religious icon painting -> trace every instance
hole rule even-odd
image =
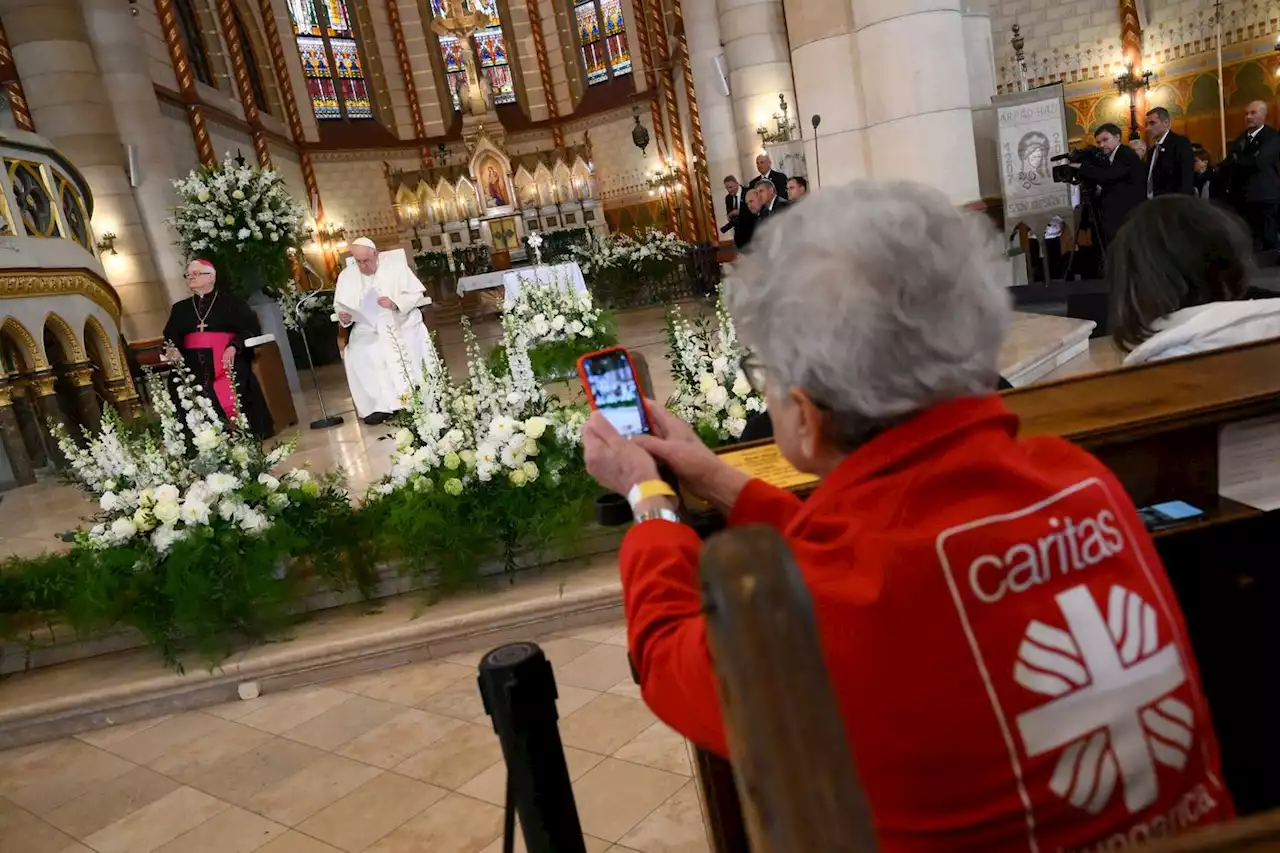
[[[40,164],[22,160],[8,160],[8,173],[20,216],[27,234],[31,236],[44,238],[61,236],[53,200]]]
[[[89,237],[88,218],[81,197],[74,184],[65,176],[55,171],[59,207],[62,212],[64,222],[72,238],[83,247],[92,251]]]

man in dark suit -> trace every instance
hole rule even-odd
[[[763,220],[786,210],[790,203],[784,198],[778,195],[777,189],[770,180],[760,180],[754,189],[759,201],[759,207],[758,218]]]
[[[1249,225],[1253,235],[1255,250],[1274,250],[1277,246],[1277,210],[1280,206],[1280,133],[1266,124],[1267,108],[1263,101],[1254,101],[1248,105],[1246,113],[1246,131],[1231,144],[1220,170],[1226,174],[1232,204]]]
[[[1098,127],[1094,133],[1098,148],[1092,159],[1070,164],[1087,180],[1097,185],[1097,208],[1103,248],[1109,247],[1118,231],[1132,211],[1146,200],[1146,168],[1135,151],[1124,143],[1120,126],[1108,123]]]
[[[745,191],[744,203],[735,222],[734,237],[735,246],[742,252],[750,243],[759,220],[758,214],[760,209],[759,198],[755,189]]]
[[[728,218],[728,222],[720,228],[721,233],[727,233],[731,230],[736,230],[736,224],[742,212],[745,208],[745,198],[746,190],[740,184],[735,176],[731,175],[724,179],[724,187],[726,192],[725,203]]]
[[[1221,164],[1214,166],[1210,152],[1199,145],[1194,145],[1195,165],[1195,175],[1194,180],[1195,194],[1200,198],[1223,204],[1229,204],[1228,191],[1229,176],[1227,172],[1221,168]]]
[[[1163,107],[1157,107],[1146,113],[1146,124],[1148,141],[1146,193],[1148,198],[1175,193],[1194,195],[1194,154],[1192,145],[1189,139],[1172,131],[1170,127],[1171,119],[1169,111]]]
[[[762,153],[756,157],[756,166],[759,174],[748,184],[748,188],[755,188],[762,180],[768,180],[773,184],[779,197],[786,201],[787,193],[786,187],[787,176],[783,173],[772,168],[772,161],[768,154]]]

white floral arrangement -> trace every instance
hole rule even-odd
[[[101,515],[90,530],[77,533],[76,544],[99,549],[144,543],[163,556],[198,529],[222,521],[253,537],[266,532],[291,500],[291,489],[312,497],[319,494],[320,486],[307,469],[295,469],[278,477],[271,471],[295,450],[294,443],[284,443],[265,453],[242,415],[226,424],[187,367],[180,362],[174,366],[176,403],[163,377],[149,372],[146,378],[153,409],[159,421],[159,435],[130,433],[111,409],[104,410],[102,428],[81,447],[59,426],[54,427],[59,446],[68,460],[71,477],[98,499]]]
[[[687,256],[691,246],[676,235],[655,229],[644,230],[634,237],[619,233],[606,236],[592,229],[584,241],[570,248],[585,276],[617,267],[639,272],[646,263],[658,261],[677,261]]]
[[[558,278],[546,285],[523,278],[520,291],[515,301],[505,312],[502,319],[506,339],[512,340],[521,348],[535,348],[546,344],[603,337],[611,333],[605,312],[595,306],[592,295],[587,291],[576,291],[571,282]]]
[[[389,475],[371,488],[374,495],[389,495],[402,488],[431,492],[437,485],[453,497],[479,484],[504,480],[518,489],[546,475],[554,485],[563,466],[563,459],[543,460],[543,453],[553,441],[561,447],[577,447],[585,413],[560,405],[549,396],[534,376],[527,354],[508,334],[509,370],[505,375],[495,374],[485,362],[476,339],[464,317],[469,377],[464,385],[454,385],[439,358],[425,361],[422,378],[410,393],[404,423],[394,435],[396,446]]]
[[[740,438],[750,416],[765,411],[765,402],[762,396],[754,391],[739,366],[742,353],[731,317],[721,304],[717,310],[716,324],[689,321],[676,307],[670,310],[667,320],[668,347],[675,389],[667,404],[670,411],[693,426],[706,443],[715,445]]]
[[[272,291],[288,277],[288,248],[298,245],[306,212],[289,194],[281,174],[227,155],[219,165],[194,170],[187,177],[172,182],[181,202],[171,220],[187,258],[203,257],[214,263],[221,273],[230,274],[236,286],[248,290],[251,286],[238,280],[251,275],[261,277]]]
[[[328,299],[319,298],[315,295],[321,291],[306,291],[299,287],[295,280],[289,279],[281,290],[276,300],[281,310],[282,320],[287,328],[294,331],[300,331],[312,315],[323,310],[326,305],[332,305],[332,290]]]

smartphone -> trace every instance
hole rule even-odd
[[[1148,530],[1152,531],[1164,529],[1198,518],[1204,514],[1202,510],[1183,501],[1171,501],[1140,508],[1138,512]]]
[[[629,353],[623,347],[613,347],[581,356],[578,363],[579,373],[592,408],[602,413],[620,434],[627,436],[650,433],[650,422],[643,400],[638,379]]]

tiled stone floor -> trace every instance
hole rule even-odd
[[[174,716],[162,717],[0,753],[0,849],[17,853],[477,853],[501,852],[505,771],[496,737],[483,711],[475,680],[478,651]],[[644,853],[702,853],[709,850],[685,741],[654,717],[639,698],[626,661],[622,624],[555,634],[538,640],[557,672],[561,732],[589,853],[637,851]]]

